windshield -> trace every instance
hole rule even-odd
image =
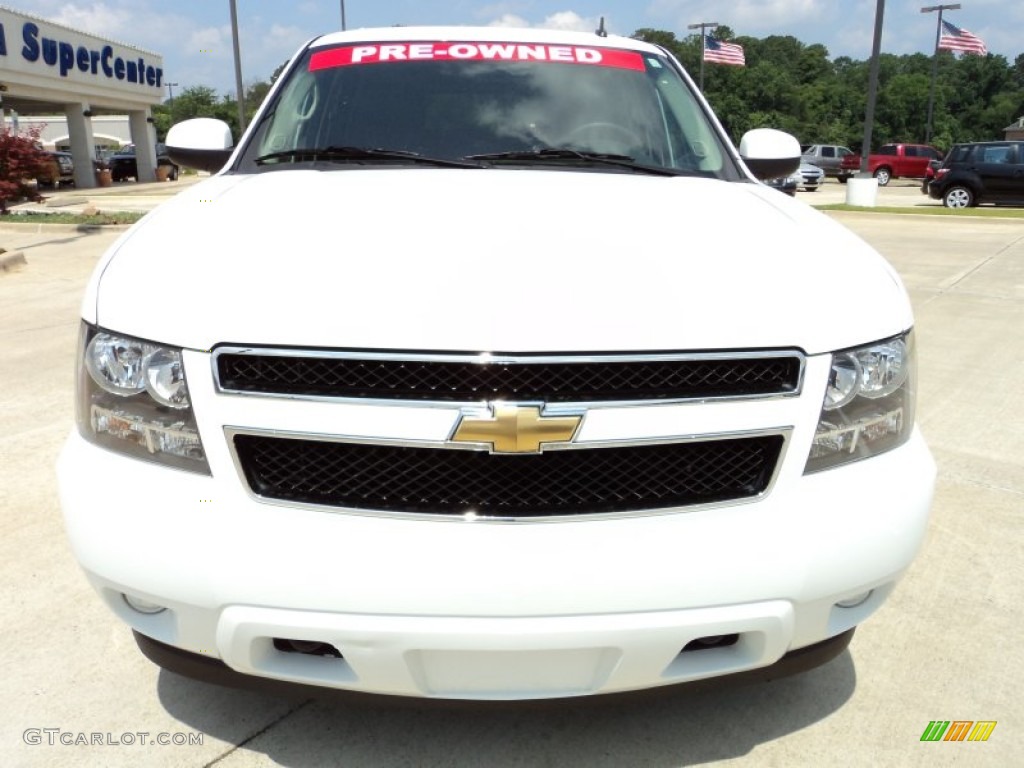
[[[272,169],[291,162],[336,162],[347,164],[402,162],[401,153],[414,153],[420,157],[488,165],[577,164],[593,155],[605,156],[599,170],[620,171],[631,163],[670,171],[733,178],[739,177],[719,138],[685,82],[666,58],[656,54],[611,48],[536,44],[426,41],[321,47],[307,50],[271,104],[243,155],[242,167]],[[388,150],[388,153],[356,153],[356,149]]]

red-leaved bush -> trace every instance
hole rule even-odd
[[[16,134],[5,128],[0,134],[0,214],[6,214],[8,201],[15,201],[25,198],[39,201],[41,197],[31,181],[44,172],[51,161],[49,156],[39,148],[38,128],[25,133]]]

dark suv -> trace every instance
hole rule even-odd
[[[135,150],[134,145],[127,145],[109,158],[108,162],[112,175],[113,181],[121,181],[127,178],[138,178]],[[167,178],[172,181],[176,180],[180,169],[168,156],[164,145],[158,143],[156,146],[157,166],[166,168]]]
[[[46,151],[48,160],[37,176],[37,183],[44,186],[49,186],[56,190],[65,185],[74,184],[74,165],[71,153],[59,151]]]
[[[935,199],[941,199],[947,208],[964,208],[983,203],[1001,203],[1024,204],[1024,141],[993,141],[959,144],[954,146],[936,172],[934,180],[928,184],[928,195]]]

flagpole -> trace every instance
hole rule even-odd
[[[920,9],[922,13],[938,11],[938,20],[936,30],[935,45],[933,57],[927,116],[925,143],[930,143],[932,129],[935,86],[937,77],[939,46],[941,35],[943,10],[957,10],[961,8],[961,4],[948,4],[943,5],[924,7]]]
[[[713,29],[720,25],[715,22],[701,22],[694,24],[689,24],[687,29],[700,29],[701,45],[700,70],[699,79],[699,89],[703,94],[704,80],[704,69],[705,49],[706,29]]]

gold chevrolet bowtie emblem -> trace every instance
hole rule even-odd
[[[494,405],[492,418],[477,418],[464,413],[451,439],[455,442],[489,443],[495,453],[538,453],[543,443],[570,442],[582,420],[582,416],[569,416],[547,417],[541,415],[539,406]]]

